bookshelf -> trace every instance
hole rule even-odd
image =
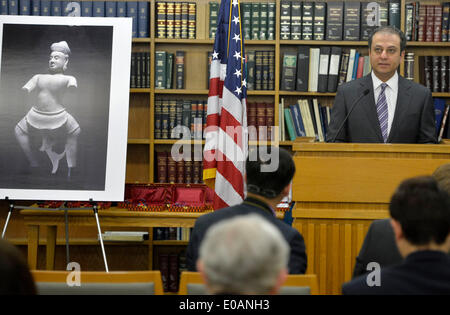
[[[150,88],[144,89],[130,89],[130,111],[127,170],[126,183],[139,183],[156,182],[156,151],[167,150],[178,140],[170,139],[154,139],[154,109],[155,99],[172,99],[187,98],[194,100],[206,100],[208,95],[207,83],[206,79],[208,70],[206,60],[207,52],[212,49],[214,40],[209,38],[209,4],[209,0],[196,1],[196,39],[176,39],[158,38],[156,20],[157,2],[150,2],[150,38],[133,38],[133,51],[150,51],[151,55]],[[250,50],[266,50],[273,51],[275,56],[275,78],[273,90],[248,90],[248,102],[260,102],[273,103],[275,107],[274,114],[275,125],[278,125],[279,115],[277,108],[283,97],[286,104],[295,103],[297,99],[308,99],[317,98],[322,105],[331,107],[336,93],[302,92],[281,90],[282,57],[285,52],[297,51],[298,46],[307,46],[319,48],[325,46],[336,46],[356,49],[364,55],[368,54],[367,41],[292,40],[280,39],[281,0],[247,0],[240,3],[263,3],[276,2],[276,17],[275,38],[271,40],[245,40],[246,52]],[[165,51],[174,53],[178,50],[185,50],[185,89],[155,89],[155,51]],[[407,45],[407,52],[414,52],[414,80],[419,83],[419,56],[426,55],[448,55],[450,51],[450,42],[429,42],[409,41]],[[411,1],[400,0],[400,28],[405,31],[405,5]],[[434,92],[432,97],[450,98],[450,93]],[[290,149],[294,141],[280,141],[280,145]],[[425,1],[420,4],[441,4],[447,1]],[[405,66],[401,63],[400,72],[403,76]],[[180,0],[175,0],[172,2],[183,2]],[[365,1],[349,1],[353,2],[367,2]],[[389,1],[378,1],[386,3]]]

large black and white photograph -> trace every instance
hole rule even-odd
[[[122,200],[125,174],[129,92],[129,83],[131,43],[130,19],[119,19],[60,17],[32,17],[8,16],[1,19],[0,114],[0,198],[50,200]]]

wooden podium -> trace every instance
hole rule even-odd
[[[293,225],[305,238],[308,260],[307,273],[318,274],[320,294],[340,294],[342,283],[351,279],[356,258],[370,224],[374,219],[389,218],[388,206],[391,196],[401,181],[410,177],[422,175],[430,175],[440,165],[450,162],[450,144],[430,145],[408,144],[354,144],[332,143],[304,143],[300,142],[293,145],[296,172],[293,182],[293,200],[297,202],[293,213],[294,221]]]

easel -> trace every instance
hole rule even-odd
[[[64,210],[65,220],[65,232],[66,254],[66,259],[67,265],[70,261],[69,250],[69,233],[68,210],[93,210],[96,221],[102,253],[106,272],[109,272],[109,270],[106,258],[100,225],[98,215],[98,207],[97,202],[94,202],[91,198],[89,201],[93,208],[66,208],[66,202],[64,202],[62,207],[56,208],[45,208],[35,207],[15,206],[13,201],[12,201],[6,196],[5,199],[9,204],[9,209],[8,213],[3,230],[2,235],[2,239],[4,239],[6,232],[12,213],[14,209],[32,210],[36,210],[57,211]]]

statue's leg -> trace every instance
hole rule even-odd
[[[30,139],[28,133],[24,132],[18,125],[16,125],[15,130],[15,135],[18,142],[20,146],[24,152],[29,162],[31,167],[38,167],[39,165],[37,158],[35,156],[32,151],[30,143]]]
[[[80,127],[73,132],[68,135],[65,148],[66,156],[68,167],[68,177],[72,176],[71,175],[72,170],[77,166],[77,153],[78,139],[80,132]]]

